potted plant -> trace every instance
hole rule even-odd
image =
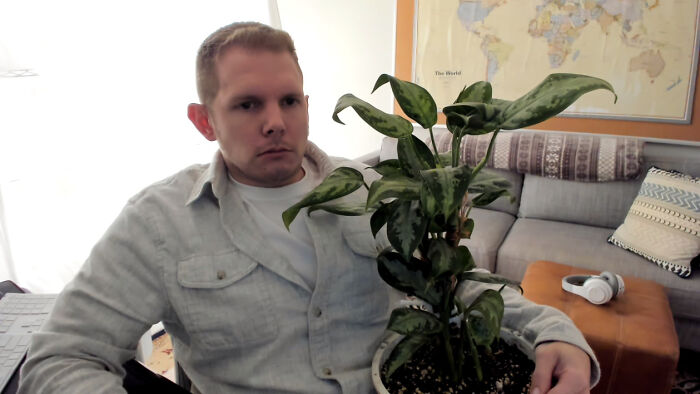
[[[447,130],[452,133],[451,151],[440,154],[436,147],[433,128],[437,121],[437,106],[428,91],[415,84],[383,74],[376,81],[373,92],[387,82],[404,113],[429,132],[431,147],[413,135],[413,124],[403,117],[383,112],[349,93],[339,98],[332,119],[342,124],[337,113],[351,106],[362,119],[378,132],[397,139],[398,159],[384,160],[372,168],[382,177],[368,185],[359,170],[347,167],[337,168],[313,191],[282,214],[287,228],[302,208],[307,207],[309,212],[320,209],[339,215],[371,215],[370,226],[374,236],[385,226],[391,247],[379,253],[376,260],[380,276],[387,284],[417,299],[422,308],[399,307],[393,310],[387,328],[401,335],[400,342],[393,347],[383,369],[385,381],[416,355],[443,360],[437,363],[438,375],[448,376],[456,385],[468,375],[483,380],[482,362],[500,335],[504,306],[500,291],[506,285],[518,285],[502,277],[473,270],[476,266],[468,248],[460,243],[461,238],[469,238],[474,229],[474,222],[469,216],[470,206],[485,206],[501,196],[509,196],[506,180],[482,171],[492,151],[495,139],[500,130],[520,129],[541,122],[561,112],[585,93],[597,89],[606,89],[614,93],[612,86],[604,80],[578,74],[551,74],[531,91],[514,101],[492,99],[492,88],[489,82],[478,82],[462,90],[453,104],[443,108]],[[486,155],[474,168],[461,164],[459,146],[464,135],[493,133]],[[475,281],[504,284],[500,290],[487,289],[468,306],[456,295],[457,283]],[[367,190],[366,200],[358,204],[349,204],[339,199],[364,186]],[[466,198],[470,193],[476,195],[472,200]]]

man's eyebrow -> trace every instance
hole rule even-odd
[[[226,100],[228,104],[233,104],[239,102],[256,100],[260,99],[255,95],[251,94],[241,94],[243,95],[239,95],[233,96]]]

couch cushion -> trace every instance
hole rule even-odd
[[[518,219],[513,225],[497,254],[496,273],[515,280],[521,280],[529,263],[539,260],[547,260],[578,267],[601,271],[607,270],[622,275],[627,275],[656,281],[666,287],[671,308],[675,316],[695,320],[700,324],[700,290],[700,275],[692,276],[688,279],[683,279],[670,272],[663,271],[643,258],[607,243],[607,238],[613,233],[613,229],[534,219]]]
[[[518,216],[524,218],[554,220],[612,228],[619,226],[624,220],[629,208],[637,194],[641,181],[626,181],[591,183],[558,180],[526,174],[524,179]]]
[[[691,260],[700,254],[700,178],[691,177],[675,171],[667,171],[652,167],[647,174],[624,222],[608,240],[613,244],[637,254],[682,277],[691,276]]]
[[[470,239],[463,239],[460,243],[468,247],[476,263],[479,268],[485,268],[494,273],[495,269],[496,256],[498,249],[516,218],[512,215],[497,211],[477,208],[473,208],[470,213],[470,217],[474,220],[475,225],[473,233]]]

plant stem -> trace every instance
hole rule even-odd
[[[471,335],[469,326],[466,324],[464,333],[466,334],[470,347],[470,351],[476,372],[478,381],[483,381],[483,375],[476,346],[473,339]],[[464,323],[467,323],[466,318]]]
[[[429,129],[430,136],[434,152],[437,168],[442,168],[441,162],[440,161],[439,154],[434,137],[432,126],[430,126]]]
[[[443,299],[443,307],[440,316],[440,318],[443,324],[443,328],[442,333],[445,350],[453,381],[457,381],[458,379],[452,347],[450,339],[450,327],[449,323],[451,310],[452,306],[451,299],[452,290],[446,285],[445,292],[445,296]]]
[[[473,169],[472,174],[472,178],[474,178],[478,173],[485,165],[487,161],[491,154],[496,138],[497,135],[500,130],[498,130],[498,129],[494,131],[490,141],[489,144],[487,151],[484,157],[478,165]]]

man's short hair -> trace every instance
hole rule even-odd
[[[219,81],[216,69],[216,61],[225,50],[235,46],[255,50],[268,50],[277,52],[288,51],[301,71],[293,40],[287,32],[256,22],[236,22],[220,28],[204,40],[198,51],[196,65],[196,79],[198,95],[201,103],[208,107],[217,94],[219,87]]]

